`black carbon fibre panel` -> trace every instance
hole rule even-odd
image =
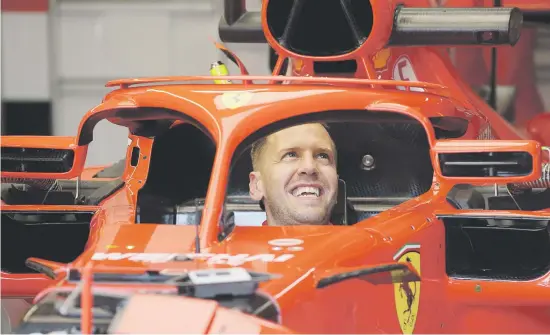
[[[339,154],[338,161],[338,173],[347,183],[349,197],[415,197],[429,190],[433,177],[433,169],[429,153],[429,146],[425,132],[421,125],[409,124],[335,124],[330,127],[330,132],[337,146]],[[375,165],[373,169],[369,171],[361,169],[363,155],[373,156]]]

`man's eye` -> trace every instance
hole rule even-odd
[[[321,153],[317,156],[319,156],[319,158],[324,159],[328,159],[326,160],[330,159],[330,156],[326,153]]]
[[[282,157],[285,158],[293,158],[297,157],[297,156],[296,152],[288,152]]]

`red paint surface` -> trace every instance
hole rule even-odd
[[[1,0],[1,10],[4,12],[47,12],[49,7],[48,0]]]

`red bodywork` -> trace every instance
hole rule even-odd
[[[2,272],[2,298],[24,298],[39,303],[57,289],[74,289],[77,283],[68,281],[66,269],[84,270],[82,326],[84,333],[89,333],[93,295],[90,288],[129,293],[143,289],[173,293],[176,289],[170,285],[103,283],[90,281],[93,274],[108,273],[133,274],[153,270],[185,273],[192,270],[238,267],[282,276],[260,284],[259,290],[275,300],[280,313],[279,324],[225,308],[210,300],[147,293],[133,294],[111,330],[116,333],[190,332],[195,333],[442,333],[546,333],[550,331],[550,273],[548,269],[529,279],[467,278],[451,275],[446,271],[448,218],[484,218],[549,222],[550,207],[533,210],[511,210],[457,209],[447,201],[448,194],[458,184],[489,185],[533,182],[541,178],[541,165],[549,159],[541,153],[541,143],[546,145],[549,121],[542,115],[528,127],[534,141],[522,141],[523,135],[486,104],[459,76],[447,53],[436,47],[384,47],[389,37],[395,5],[385,0],[371,0],[376,23],[368,40],[361,48],[343,57],[326,57],[327,61],[356,59],[359,65],[355,78],[322,78],[312,73],[313,59],[291,53],[279,45],[268,32],[267,23],[262,21],[267,40],[280,56],[273,74],[279,73],[285,57],[291,57],[294,76],[278,77],[235,76],[231,77],[176,77],[115,80],[107,86],[119,87],[85,115],[75,138],[2,138],[2,147],[51,148],[74,150],[75,158],[73,168],[64,174],[3,172],[3,178],[52,179],[92,179],[97,170],[82,169],[94,124],[104,119],[130,128],[137,121],[164,118],[176,125],[188,123],[190,118],[210,135],[216,149],[198,233],[200,250],[196,250],[196,227],[136,222],[138,195],[148,180],[154,140],[146,135],[132,134],[122,175],[123,185],[96,205],[39,205],[3,204],[2,212],[45,211],[93,212],[88,238],[82,253],[68,264],[36,258],[30,260],[50,271],[50,276],[33,273],[14,274]],[[263,127],[288,118],[331,110],[347,110],[393,113],[414,119],[425,129],[434,167],[433,184],[427,192],[350,226],[236,227],[222,241],[218,239],[233,157],[242,142]],[[439,165],[440,154],[486,152],[493,148],[500,152],[521,151],[533,156],[533,170],[524,176],[492,179],[444,176]],[[440,116],[466,119],[469,125],[459,139],[438,139],[432,120]],[[332,276],[366,269],[379,269],[361,277],[322,287],[323,281]],[[235,82],[232,86],[203,83],[215,79],[229,79]],[[181,262],[166,258],[171,254],[186,254],[189,259]],[[168,114],[141,113],[141,108],[167,110]],[[409,281],[399,276],[401,270],[420,280]],[[386,270],[398,264],[406,264],[406,269]],[[273,244],[290,238],[294,245]],[[135,148],[139,148],[139,157],[133,162]]]

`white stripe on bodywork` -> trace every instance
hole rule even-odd
[[[393,260],[396,260],[409,250],[420,249],[421,245],[419,244],[406,244],[397,252],[393,258]]]

